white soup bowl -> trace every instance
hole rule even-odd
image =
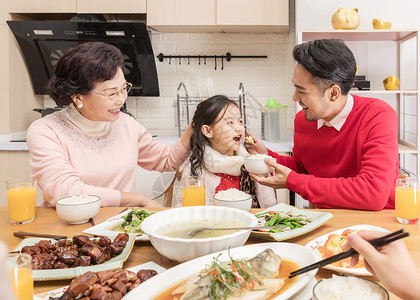
[[[56,203],[56,209],[58,216],[62,219],[66,221],[70,224],[82,224],[88,222],[90,218],[94,217],[98,212],[101,204],[100,197],[95,195],[76,195],[60,199]]]

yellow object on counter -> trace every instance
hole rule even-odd
[[[386,22],[376,18],[372,20],[372,25],[374,29],[390,29],[392,24],[391,22]]]
[[[399,82],[399,78],[395,76],[389,76],[383,80],[384,88],[387,90],[397,90],[398,88]]]

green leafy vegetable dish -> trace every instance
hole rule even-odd
[[[303,214],[296,214],[296,215],[291,212],[277,211],[269,211],[267,212],[263,212],[255,215],[258,219],[258,225],[269,226],[283,225],[284,227],[271,229],[266,231],[274,233],[282,232],[294,229],[303,227],[305,225],[309,224],[312,220],[307,216]]]
[[[143,233],[141,230],[141,224],[144,219],[151,215],[155,213],[154,211],[142,209],[143,210],[138,210],[133,208],[129,213],[121,217],[124,221],[119,225],[111,229],[114,231],[121,231],[129,233]]]

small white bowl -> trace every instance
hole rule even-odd
[[[389,300],[389,295],[385,288],[377,283],[370,280],[358,277],[352,276],[341,276],[333,275],[333,277],[321,280],[314,286],[312,300],[335,299],[364,299],[363,295],[360,292],[362,288],[367,288],[369,291],[369,296],[372,297],[373,295],[378,296],[374,299]],[[328,293],[325,298],[321,297],[322,293],[327,291]],[[331,286],[337,287],[335,291],[331,287]],[[343,286],[348,287],[343,289]]]
[[[213,205],[215,206],[219,206],[230,207],[239,209],[247,211],[249,211],[252,205],[252,196],[236,189],[235,193],[232,193],[232,198],[227,200],[226,195],[222,194],[228,192],[226,191],[222,191],[218,193],[215,194],[213,198]],[[233,189],[229,189],[228,191],[231,190],[235,190]]]
[[[150,241],[154,247],[161,255],[178,262],[184,262],[195,258],[201,256],[215,252],[244,245],[250,234],[251,230],[240,230],[233,233],[216,237],[183,239],[185,238],[174,238],[162,235],[156,232],[164,226],[172,224],[183,220],[200,219],[217,219],[224,220],[228,219],[244,226],[256,226],[257,222],[257,218],[252,214],[241,210],[227,207],[209,206],[195,206],[191,207],[185,207],[175,208],[155,213],[144,220],[141,225],[142,231],[149,236]]]
[[[101,204],[100,197],[95,195],[76,195],[60,199],[56,203],[56,209],[58,216],[62,219],[66,221],[70,224],[82,224],[88,222],[90,218],[94,217],[98,212]]]
[[[255,156],[251,155],[250,157],[246,158],[245,159],[244,163],[246,170],[250,173],[256,174],[259,175],[265,175],[270,173],[275,169],[265,163],[264,158],[269,158],[275,161],[275,158],[265,155],[258,155],[259,158],[255,158]]]

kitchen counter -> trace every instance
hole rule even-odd
[[[0,134],[0,151],[27,151],[28,147],[26,142],[11,142],[9,134]],[[263,141],[268,148],[274,152],[292,152],[293,145],[292,141],[280,143],[274,142]],[[169,145],[173,145],[177,141],[178,137],[174,136],[156,136],[155,139]]]

